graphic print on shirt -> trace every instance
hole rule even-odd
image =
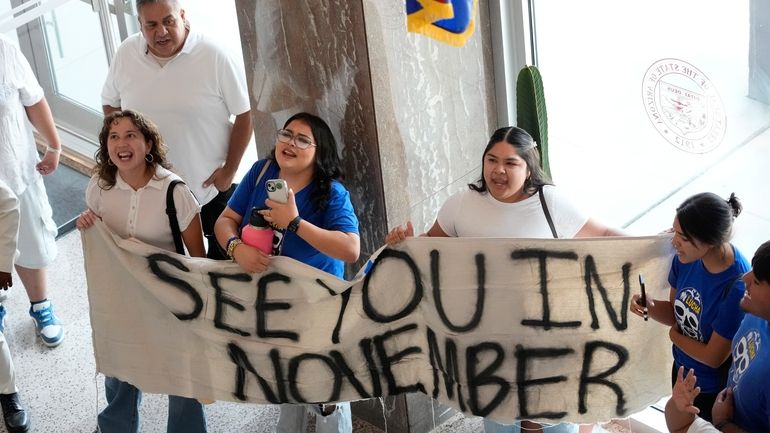
[[[281,255],[283,236],[284,238],[284,230],[274,229],[272,234],[274,234],[272,244],[272,255],[277,256]]]
[[[739,338],[733,349],[733,361],[732,374],[730,379],[733,384],[737,384],[742,376],[759,353],[760,347],[762,343],[760,333],[755,329],[751,329]]]
[[[699,341],[703,340],[699,326],[702,309],[702,300],[698,291],[691,287],[682,290],[677,297],[674,303],[674,310],[677,323],[683,334]]]

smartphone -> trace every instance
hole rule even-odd
[[[281,179],[271,179],[266,181],[266,187],[268,196],[271,200],[282,203],[287,203],[288,199],[288,186],[285,180]]]

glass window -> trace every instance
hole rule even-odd
[[[649,0],[635,3],[592,0],[577,2],[533,1],[538,65],[543,76],[548,112],[550,162],[555,182],[594,215],[614,226],[627,226],[662,200],[745,143],[766,127],[769,110],[767,97],[757,90],[767,86],[758,77],[765,77],[754,63],[757,57],[767,63],[770,51],[749,36],[769,23],[767,14],[751,13],[749,1],[719,2]]]

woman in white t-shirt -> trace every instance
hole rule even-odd
[[[99,135],[100,147],[96,154],[96,167],[86,191],[87,210],[78,219],[76,224],[79,230],[89,229],[99,218],[114,232],[122,238],[134,238],[159,248],[174,251],[175,245],[166,210],[166,195],[170,182],[181,179],[167,169],[171,167],[166,158],[167,149],[156,126],[141,114],[130,110],[112,112],[105,117],[102,130]],[[143,393],[131,384],[114,377],[105,377],[105,392],[108,406],[98,415],[99,432],[139,432],[139,407]],[[183,242],[189,254],[195,257],[205,257],[200,215],[200,205],[186,185],[178,185],[173,191],[174,204]],[[168,432],[203,433],[207,431],[203,405],[195,399],[177,396],[169,396]]]
[[[550,238],[595,237],[602,236],[622,236],[623,232],[608,227],[585,215],[555,188],[542,170],[536,143],[526,131],[517,127],[505,127],[494,131],[483,153],[481,177],[466,190],[454,194],[444,204],[439,211],[437,219],[424,236],[439,237]],[[487,433],[526,431],[541,431],[542,425],[528,421],[508,426],[485,419],[484,426]],[[385,239],[388,244],[394,244],[415,235],[411,222],[407,222],[405,226],[396,227],[387,234]],[[545,429],[551,432],[577,431],[577,425],[563,423]]]

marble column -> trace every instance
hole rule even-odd
[[[475,32],[464,47],[455,48],[416,34],[407,33],[404,1],[391,0],[237,0],[239,21],[259,154],[263,155],[273,147],[275,129],[299,109],[314,112],[329,121],[338,139],[347,177],[345,183],[350,190],[361,224],[362,254],[365,258],[380,247],[387,229],[410,219],[418,232],[426,231],[435,219],[438,208],[449,195],[460,190],[480,176],[482,152],[491,133],[496,127],[494,82],[487,0],[480,0]],[[354,414],[391,432],[428,432],[452,414],[420,393],[392,398],[356,402],[353,406]],[[432,391],[433,383],[423,385]]]
[[[290,116],[300,111],[307,111],[318,115],[328,122],[337,140],[345,174],[344,183],[351,192],[352,201],[360,222],[362,262],[381,245],[386,230],[385,205],[382,183],[376,123],[361,2],[341,0],[238,0],[237,5],[246,73],[250,93],[258,154],[263,158],[275,144],[275,133]]]

